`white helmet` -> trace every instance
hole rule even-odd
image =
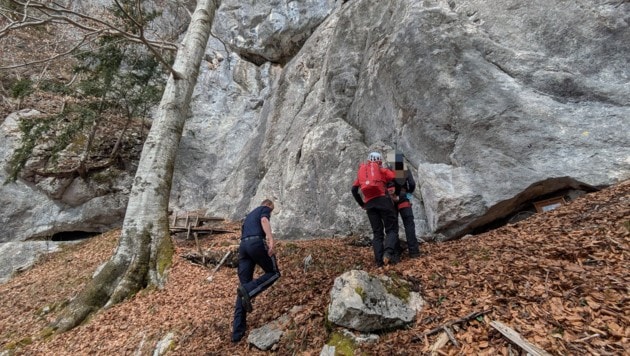
[[[376,152],[371,152],[368,156],[368,161],[373,162],[382,162],[382,158],[380,153]]]

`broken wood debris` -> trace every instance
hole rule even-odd
[[[214,222],[222,222],[226,219],[219,217],[214,217],[200,216],[196,214],[192,215],[188,212],[180,216],[177,212],[173,212],[173,217],[169,229],[171,233],[186,232],[186,239],[189,239],[191,234],[200,233],[210,234],[223,233],[230,233],[234,231],[224,229],[207,224]]]
[[[525,339],[517,332],[506,325],[498,321],[491,321],[490,325],[498,331],[504,336],[521,348],[525,351],[533,356],[551,356],[551,354],[531,343]]]
[[[449,328],[454,325],[464,323],[483,315],[484,315],[492,311],[492,309],[484,310],[485,311],[475,312],[471,313],[459,319],[454,320],[450,321],[445,324],[430,330],[420,335],[417,335],[412,338],[412,342],[417,342],[425,340],[425,337],[439,332],[441,331],[445,331],[445,328]],[[452,335],[446,335],[449,337]]]
[[[216,272],[224,263],[227,259],[229,255],[230,255],[232,251],[228,251],[221,260],[216,266],[207,279],[208,281],[212,281],[213,277]]]

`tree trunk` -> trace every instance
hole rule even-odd
[[[199,0],[182,44],[177,53],[173,68],[175,73],[171,74],[142,152],[130,195],[119,243],[114,255],[80,293],[64,310],[52,327],[61,333],[78,325],[92,313],[101,309],[122,301],[148,286],[163,287],[173,255],[173,247],[169,231],[167,211],[176,154],[189,108],[190,101],[209,36],[215,12],[220,4],[220,0]]]

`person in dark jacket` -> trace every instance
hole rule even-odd
[[[395,172],[396,178],[389,184],[390,193],[395,203],[396,208],[403,222],[409,255],[412,259],[420,256],[420,251],[418,241],[416,235],[414,218],[411,200],[411,194],[415,191],[416,185],[414,178],[410,170],[404,168],[402,161],[402,155],[397,155],[397,159],[395,165]],[[397,160],[400,156],[400,162]]]
[[[270,221],[271,213],[274,208],[273,202],[266,198],[260,206],[251,211],[246,217],[242,226],[242,233],[239,251],[238,277],[240,283],[237,289],[237,296],[235,306],[232,336],[232,342],[239,342],[245,334],[247,313],[253,310],[251,300],[256,296],[271,286],[280,276],[275,254],[273,236]],[[260,266],[264,272],[259,278],[252,279],[256,265]]]
[[[361,207],[366,210],[373,233],[373,237],[372,244],[376,263],[378,267],[399,261],[396,252],[396,242],[398,239],[398,221],[396,211],[391,198],[387,196],[385,184],[394,179],[394,172],[386,168],[380,167],[380,172],[383,179],[384,179],[383,186],[377,193],[369,194],[364,194],[363,199],[359,193],[360,185],[358,177],[354,182],[351,191],[354,198]],[[382,167],[382,158],[379,152],[371,152],[368,157],[368,161],[377,163]]]

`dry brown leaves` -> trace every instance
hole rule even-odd
[[[330,289],[336,276],[349,269],[360,268],[376,273],[397,274],[413,282],[422,293],[427,303],[412,327],[380,335],[379,343],[359,349],[366,354],[427,355],[438,335],[423,337],[423,333],[477,311],[492,310],[485,316],[457,326],[453,331],[460,347],[448,344],[438,352],[447,355],[505,355],[517,349],[489,325],[490,320],[502,321],[531,342],[554,354],[584,354],[619,355],[629,348],[629,293],[630,181],[608,189],[588,195],[553,211],[468,239],[445,243],[422,245],[426,255],[416,261],[407,259],[387,271],[374,269],[371,248],[350,246],[347,240],[331,239],[280,242],[277,250],[283,278],[255,300],[254,311],[248,318],[250,330],[281,316],[295,306],[305,306],[292,319],[275,353],[281,355],[318,355],[331,330],[325,321]],[[229,340],[237,279],[235,269],[222,267],[208,283],[211,270],[189,262],[179,256],[197,248],[193,240],[175,239],[178,251],[166,289],[144,291],[124,303],[100,312],[83,325],[63,334],[46,337],[41,331],[57,316],[60,307],[82,287],[98,265],[109,257],[117,244],[117,230],[45,257],[39,264],[0,287],[0,343],[3,349],[12,349],[18,354],[40,355],[101,354],[151,354],[155,344],[169,332],[175,332],[171,355],[237,355],[264,354],[243,342],[234,345]],[[236,233],[201,238],[203,248],[226,251],[239,242]],[[303,259],[312,254],[314,264],[305,272]]]

